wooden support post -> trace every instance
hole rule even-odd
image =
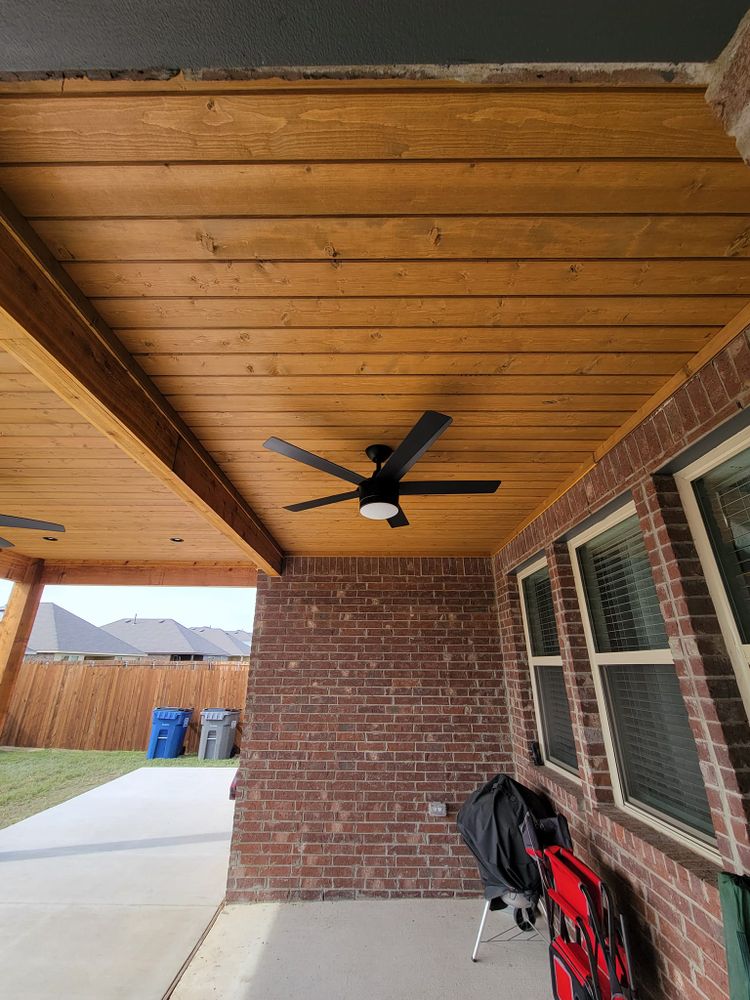
[[[41,559],[31,562],[26,573],[15,581],[0,626],[0,734],[3,730],[13,690],[26,649],[44,587],[43,578],[44,563]]]

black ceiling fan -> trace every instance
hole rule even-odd
[[[376,465],[375,472],[368,478],[282,440],[271,436],[264,444],[265,448],[351,483],[358,488],[343,493],[290,505],[284,509],[297,512],[355,499],[359,500],[360,514],[372,520],[386,520],[393,529],[410,524],[399,504],[401,496],[465,494],[492,494],[501,486],[499,480],[481,481],[401,481],[418,460],[452,423],[452,417],[433,411],[426,411],[394,451],[388,445],[374,444],[365,449],[366,456]]]
[[[0,514],[0,527],[6,527],[38,530],[59,533],[64,533],[65,529],[61,524],[20,517],[9,515]],[[0,537],[0,549],[14,547],[15,544],[4,538]]]

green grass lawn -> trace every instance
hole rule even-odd
[[[135,769],[146,766],[167,767],[227,767],[236,766],[237,759],[200,761],[194,754],[172,759],[146,760],[143,751],[109,751],[2,749],[0,753],[0,828],[3,828]]]

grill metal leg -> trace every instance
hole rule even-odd
[[[471,958],[473,962],[477,962],[477,957],[487,917],[490,907],[490,902],[488,899],[485,903],[481,919],[478,933]]]

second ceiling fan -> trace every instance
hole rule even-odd
[[[400,504],[400,497],[460,494],[492,494],[502,485],[499,480],[478,481],[470,480],[430,480],[402,482],[403,478],[418,460],[452,423],[452,417],[433,411],[426,411],[395,450],[384,444],[374,444],[365,449],[366,456],[377,466],[369,478],[275,437],[269,438],[263,445],[267,449],[353,484],[357,488],[346,492],[290,505],[284,509],[297,512],[357,499],[361,514],[370,519],[387,521],[392,528],[405,526],[409,524]]]

